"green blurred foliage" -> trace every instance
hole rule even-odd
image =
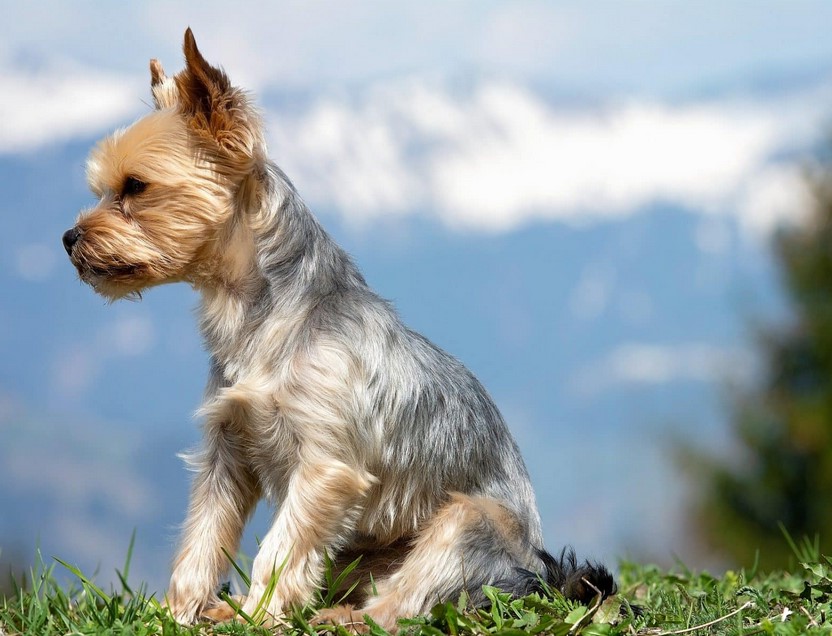
[[[813,198],[806,221],[780,231],[774,238],[775,255],[793,310],[789,324],[757,334],[763,371],[757,387],[735,396],[732,406],[732,426],[740,449],[728,460],[716,460],[699,453],[686,453],[686,459],[702,491],[698,506],[692,512],[693,519],[706,543],[740,564],[751,564],[759,553],[760,565],[767,569],[785,567],[795,559],[784,536],[819,538],[822,553],[830,554],[832,529],[832,328],[832,143],[806,177]]]

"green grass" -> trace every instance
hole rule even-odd
[[[429,617],[402,620],[399,629],[418,636],[491,634],[507,636],[546,634],[573,636],[688,634],[832,634],[832,559],[818,555],[816,543],[791,544],[799,562],[791,571],[765,574],[752,570],[730,571],[719,577],[687,570],[682,565],[669,572],[653,566],[622,563],[618,578],[620,593],[602,604],[579,605],[554,594],[513,599],[493,588],[485,588],[492,607],[485,609],[470,609],[464,597],[457,602],[437,606]],[[46,562],[39,556],[26,584],[0,602],[0,636],[89,634],[160,635],[216,635],[242,636],[274,633],[244,619],[220,625],[204,624],[186,628],[176,624],[156,596],[128,582],[132,543],[124,567],[117,572],[119,586],[105,591],[80,571],[63,561]],[[308,623],[315,610],[309,607],[294,611],[282,632],[294,636],[329,633],[342,636],[349,634],[344,628],[313,627]],[[69,570],[75,583],[63,588],[55,578],[60,569]],[[331,595],[318,598],[318,606],[339,601]],[[373,624],[369,631],[374,636],[383,636],[388,633]]]

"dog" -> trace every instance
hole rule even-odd
[[[186,457],[195,472],[189,507],[165,602],[179,623],[229,617],[235,610],[219,600],[217,589],[258,499],[267,498],[278,510],[253,562],[250,589],[240,609],[274,623],[293,608],[311,603],[322,584],[329,555],[340,569],[362,556],[350,579],[362,582],[346,604],[322,611],[317,622],[352,624],[366,617],[391,630],[399,618],[427,613],[435,603],[458,599],[464,590],[473,604],[487,603],[481,587],[489,584],[520,595],[549,586],[583,602],[615,593],[614,579],[602,565],[579,561],[567,550],[557,560],[544,551],[540,520],[526,467],[502,416],[482,385],[461,363],[404,325],[392,307],[370,289],[352,260],[324,231],[284,173],[267,158],[262,123],[247,94],[231,84],[225,72],[205,61],[189,28],[184,37],[185,69],[170,78],[156,59],[149,62],[155,110],[96,144],[87,163],[88,183],[99,202],[81,214],[61,239],[80,278],[108,300],[140,296],[148,287],[175,282],[189,283],[200,293],[199,326],[210,355],[210,375],[201,414],[204,436],[200,449]]]

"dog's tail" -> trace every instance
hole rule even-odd
[[[512,580],[499,583],[495,586],[517,597],[526,596],[533,593],[546,593],[546,587],[557,590],[569,599],[578,601],[588,605],[599,596],[603,599],[616,593],[617,587],[612,575],[605,566],[587,560],[582,563],[579,562],[573,549],[565,547],[557,558],[543,549],[537,549],[536,553],[543,565],[543,572],[537,573],[520,568],[516,569],[516,575]]]

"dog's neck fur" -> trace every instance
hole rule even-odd
[[[193,284],[201,294],[200,325],[208,350],[228,382],[239,376],[254,343],[262,338],[266,328],[274,338],[295,328],[323,297],[345,289],[344,279],[349,287],[366,287],[365,281],[347,254],[337,246],[316,220],[285,175],[274,164],[268,163],[262,169],[249,176],[247,186],[242,188],[236,199],[235,209],[224,236],[219,242],[213,273]]]

